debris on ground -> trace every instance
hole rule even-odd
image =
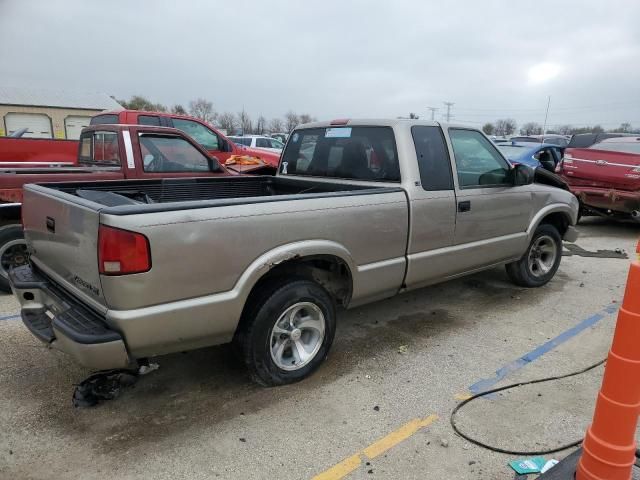
[[[240,442],[245,443],[246,443],[246,438],[242,437],[240,437],[239,440]]]
[[[555,459],[551,459],[545,463],[541,470],[541,473],[545,473],[559,463],[559,461]]]
[[[398,352],[400,354],[406,354],[408,351],[408,345],[401,345],[400,347],[399,345]]]
[[[74,390],[72,401],[74,407],[85,408],[96,406],[102,401],[108,400],[112,400],[118,397],[123,389],[135,384],[138,376],[136,372],[131,370],[118,369],[96,372],[78,384]]]
[[[545,465],[547,463],[543,457],[532,457],[534,458],[527,459],[517,460],[509,462],[509,466],[513,469],[519,474],[540,473],[542,469]]]
[[[442,438],[440,442],[441,446],[447,448],[449,445],[449,443],[447,439]]]
[[[564,246],[565,249],[562,254],[564,256],[571,256],[576,255],[584,257],[605,258],[624,259],[628,259],[628,255],[623,249],[617,248],[613,250],[604,250],[590,251],[586,250],[579,246],[575,244],[565,243]]]
[[[159,368],[159,364],[155,363],[150,363],[145,365],[141,365],[138,371],[139,376],[140,375],[145,375],[154,371],[158,369]]]
[[[373,407],[373,410],[377,412],[378,411],[380,411],[380,407],[377,405]]]

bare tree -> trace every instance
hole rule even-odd
[[[527,122],[521,127],[520,132],[523,135],[540,135],[544,132],[542,126],[535,122]]]
[[[299,124],[303,124],[310,123],[316,121],[316,119],[310,115],[308,114],[300,114],[298,118]]]
[[[244,109],[240,112],[238,112],[237,117],[239,126],[244,134],[248,134],[253,133],[253,126],[252,121],[248,113],[247,114]]]
[[[501,136],[512,135],[515,131],[517,127],[516,120],[508,118],[509,119],[502,119],[496,120],[495,125],[496,134]]]
[[[171,113],[178,115],[186,115],[187,113],[186,109],[181,105],[179,104],[177,104],[171,107]]]
[[[630,133],[632,130],[632,126],[631,124],[627,122],[623,122],[618,128],[614,130],[615,132],[622,133]]]
[[[416,114],[412,112],[409,115],[409,119],[419,119],[419,116]]]
[[[488,122],[482,126],[482,131],[487,135],[493,135],[495,131],[495,127],[492,123]]]
[[[255,133],[261,135],[265,134],[266,128],[266,119],[263,115],[259,115],[255,127]]]
[[[573,133],[573,127],[570,125],[566,124],[558,127],[558,133],[562,135],[568,135],[572,133]]]
[[[205,122],[212,123],[216,118],[216,114],[213,108],[213,103],[202,98],[198,98],[198,99],[191,101],[189,105],[189,111],[191,115]]]
[[[217,120],[219,127],[227,132],[227,134],[233,134],[237,124],[235,116],[232,112],[224,112],[218,116]]]
[[[285,124],[286,130],[289,134],[300,122],[300,119],[296,113],[290,110],[290,111],[285,114]]]
[[[268,130],[272,133],[277,133],[282,132],[283,128],[283,123],[281,119],[277,118],[273,118],[269,123]]]

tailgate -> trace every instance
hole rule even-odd
[[[605,188],[615,188],[623,190],[637,190],[640,186],[640,155],[619,152],[615,152],[593,149],[568,149],[565,154],[563,164],[564,174],[571,179],[572,184]]]
[[[99,276],[97,255],[98,247],[99,210],[92,208],[93,204],[82,199],[40,186],[29,185],[24,188],[24,199],[22,214],[25,237],[32,251],[31,258],[33,264],[45,274],[51,277],[72,293],[87,300],[97,309],[104,310],[104,299]]]

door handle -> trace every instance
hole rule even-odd
[[[467,212],[471,210],[471,202],[467,200],[468,201],[462,201],[458,202],[458,212]]]

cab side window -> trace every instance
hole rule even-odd
[[[200,123],[190,120],[185,119],[173,118],[172,121],[174,127],[182,131],[193,138],[198,143],[208,150],[220,150],[220,142],[218,137],[215,132],[214,132]]]
[[[510,169],[509,165],[497,150],[495,146],[478,131],[452,128],[449,133],[453,148],[460,188],[478,188],[511,185],[508,173]]]
[[[453,182],[450,159],[447,147],[440,127],[430,126],[413,126],[411,130],[416,152],[422,185],[423,189],[428,191],[453,190]]]

